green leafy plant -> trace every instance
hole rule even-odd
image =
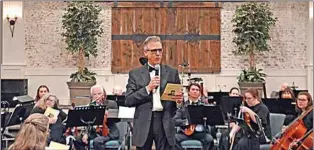
[[[256,71],[255,55],[260,52],[268,51],[272,50],[266,41],[271,40],[269,33],[271,27],[275,25],[277,18],[273,16],[273,14],[270,9],[268,3],[249,2],[244,4],[237,7],[234,15],[232,21],[234,23],[233,28],[234,26],[233,32],[235,36],[233,40],[237,47],[233,52],[236,55],[240,55],[249,56],[249,68],[243,71],[239,77],[238,76],[239,81],[250,81],[259,82],[265,80],[253,78],[251,75],[255,73],[254,77],[259,77],[259,69]],[[244,77],[247,73],[251,76]]]
[[[66,30],[62,34],[63,37],[65,37],[65,41],[67,45],[66,50],[72,53],[72,54],[77,53],[79,57],[78,58],[78,71],[70,75],[70,77],[72,82],[97,82],[95,77],[96,73],[91,72],[85,67],[85,63],[84,58],[85,57],[89,58],[90,56],[97,57],[97,44],[98,46],[97,38],[100,37],[103,32],[103,30],[101,26],[102,20],[99,19],[99,15],[101,11],[101,8],[92,2],[88,1],[77,1],[75,2],[69,2],[67,7],[65,8],[65,12],[62,18],[62,27]]]
[[[238,81],[241,82],[264,82],[265,80],[265,78],[267,75],[261,71],[264,71],[261,69],[257,69],[254,67],[252,68],[250,68],[246,70],[247,69],[243,69],[241,73],[238,77]]]

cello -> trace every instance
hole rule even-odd
[[[293,149],[300,150],[307,150],[313,147],[313,129],[312,129],[306,133],[296,144],[297,145],[296,148]]]
[[[312,112],[313,108],[314,107],[309,107],[311,108],[297,118],[290,124],[289,125],[285,131],[276,136],[275,137],[271,143],[272,145],[270,149],[271,150],[288,150],[291,143],[296,139],[301,139],[306,133],[307,129],[303,121],[303,118],[311,112]]]

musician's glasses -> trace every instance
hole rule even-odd
[[[157,54],[157,52],[162,53],[163,51],[163,49],[153,49],[149,50],[146,51],[149,51],[153,54]]]
[[[306,102],[308,100],[306,99],[302,99],[298,98],[297,100],[301,102]]]

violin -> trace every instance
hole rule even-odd
[[[251,125],[250,122],[251,122],[251,118],[248,112],[243,113],[240,111],[239,110],[238,118],[243,118],[244,122],[247,124],[251,131],[253,130]],[[229,150],[232,150],[234,144],[235,136],[235,135],[231,138],[230,143],[230,145]],[[240,107],[243,106],[245,106],[245,98],[243,95],[243,98],[242,103]]]
[[[102,128],[100,128],[98,125],[96,128],[96,132],[99,133],[100,133],[101,129],[102,130],[102,136],[108,136],[109,134],[109,129],[107,125],[108,112],[106,110],[104,117]]]
[[[189,125],[184,131],[184,135],[185,134],[188,136],[192,135],[194,133],[196,125],[195,124],[191,124],[193,125]]]
[[[185,128],[183,132],[184,132],[184,134],[188,136],[192,135],[195,131],[196,125],[195,124],[191,124],[189,125]],[[188,118],[190,118],[189,114],[186,110],[186,114]]]
[[[67,136],[71,135],[71,133],[72,131],[74,136],[78,136],[79,132],[78,134],[78,130],[77,127],[72,127],[74,128],[69,127],[68,129],[67,127],[65,134],[63,135]],[[75,107],[75,103],[72,103],[71,105],[71,109],[74,109]]]
[[[104,117],[103,125],[102,132],[102,136],[108,136],[109,132],[109,129],[107,125],[108,112],[106,110]]]
[[[251,122],[251,118],[249,113],[247,112],[243,113],[242,114],[243,119],[248,126],[252,129],[250,122]],[[241,106],[245,106],[245,98],[243,95],[243,100]],[[239,112],[240,114],[241,115],[241,111]],[[239,119],[240,117],[241,116],[238,117]]]
[[[310,107],[310,109],[303,114],[301,115],[297,118],[291,123],[288,126],[285,131],[279,134],[275,137],[271,143],[272,145],[270,149],[271,150],[285,150],[289,149],[290,144],[296,139],[301,139],[306,133],[307,129],[303,121],[303,118],[307,115],[312,112],[313,108],[314,107]]]

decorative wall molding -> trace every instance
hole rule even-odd
[[[25,73],[26,64],[22,63],[5,63],[1,65],[1,78],[4,79],[23,79],[25,78],[25,74],[24,71]]]

